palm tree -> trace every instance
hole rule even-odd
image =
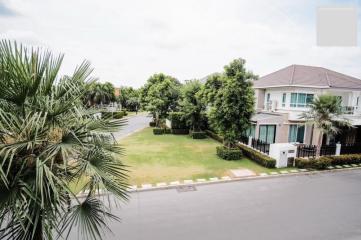
[[[97,82],[93,82],[89,84],[88,84],[86,93],[85,94],[86,101],[89,106],[92,106],[96,104],[107,104],[114,100],[115,100],[114,90],[114,86],[110,83],[104,83],[104,84]]]
[[[102,238],[103,229],[107,228],[105,220],[109,218],[116,219],[97,196],[99,189],[104,188],[122,200],[127,198],[127,181],[126,168],[116,157],[123,151],[114,142],[110,133],[119,129],[124,123],[120,120],[101,119],[94,117],[94,110],[84,109],[81,99],[85,91],[84,86],[90,80],[91,69],[88,62],[83,62],[71,76],[58,76],[63,59],[62,55],[55,57],[49,52],[27,48],[3,39],[0,43],[0,232],[0,239],[22,239],[26,240],[55,239],[56,234],[64,238],[75,224],[86,239]],[[85,198],[78,198],[69,185],[80,180],[84,180],[83,190],[87,193]]]
[[[341,127],[350,127],[351,125],[347,119],[342,118],[341,100],[335,96],[326,94],[318,97],[313,100],[310,104],[310,109],[308,112],[304,112],[301,117],[305,119],[307,123],[311,124],[317,128],[320,132],[317,142],[317,149],[316,156],[319,156],[322,143],[323,135],[333,135],[337,134],[341,131]]]

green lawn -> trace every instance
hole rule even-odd
[[[153,135],[152,128],[147,128],[120,141],[120,143],[125,149],[125,156],[121,157],[122,162],[130,167],[130,183],[139,185],[145,183],[168,182],[177,180],[192,179],[214,177],[221,177],[229,174],[229,169],[247,168],[257,173],[264,172],[270,172],[275,170],[265,168],[253,162],[246,158],[236,161],[226,161],[221,159],[216,156],[216,147],[221,144],[209,138],[200,140],[195,140],[186,135]]]

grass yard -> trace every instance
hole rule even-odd
[[[221,159],[216,156],[216,146],[221,144],[209,138],[199,140],[195,140],[186,135],[153,135],[152,128],[147,128],[120,141],[120,143],[125,149],[125,156],[121,157],[122,162],[130,167],[130,183],[139,185],[146,183],[168,182],[178,180],[192,179],[214,177],[221,177],[229,174],[228,169],[247,168],[257,173],[264,172],[270,172],[275,170],[265,168],[253,162],[246,158],[236,161],[226,161]]]

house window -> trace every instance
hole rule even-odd
[[[303,107],[303,108],[308,106],[313,100],[314,96],[314,94],[298,93],[291,93],[291,102],[290,106],[293,107]]]
[[[297,142],[302,143],[304,142],[305,126],[303,125],[290,125],[289,128],[289,134],[288,141],[291,142]]]
[[[273,143],[275,142],[276,126],[277,125],[260,125],[259,128],[259,140],[261,140],[268,143]]]
[[[252,124],[245,132],[245,136],[249,137],[250,136],[253,138],[255,138],[255,131],[256,125]]]
[[[286,93],[283,93],[282,98],[282,107],[285,107],[286,105]]]

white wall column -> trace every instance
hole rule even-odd
[[[339,143],[336,144],[336,148],[335,155],[338,156],[339,156],[341,151],[341,144]]]

